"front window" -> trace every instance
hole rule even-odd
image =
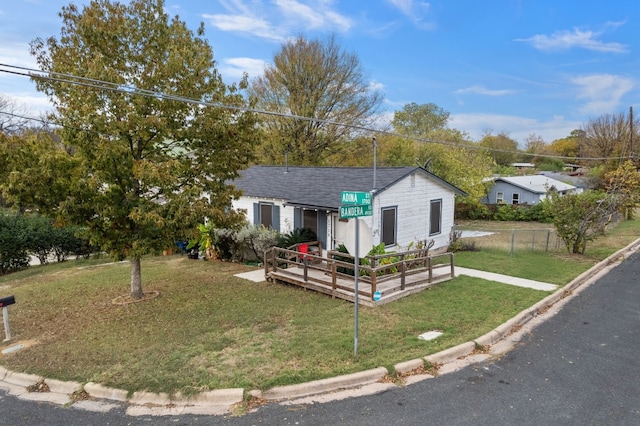
[[[389,208],[382,208],[382,242],[387,246],[391,246],[396,244],[396,207]]]
[[[519,193],[514,193],[512,196],[512,204],[519,204]]]
[[[260,224],[267,228],[273,228],[273,204],[260,203]]]
[[[497,192],[496,197],[496,204],[503,204],[504,202],[504,193],[502,192]]]
[[[432,200],[430,204],[430,231],[429,235],[433,235],[442,233],[441,232],[442,205],[442,200]]]

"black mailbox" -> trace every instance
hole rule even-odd
[[[4,307],[10,305],[15,304],[15,297],[12,295],[10,296],[0,298],[0,307]]]

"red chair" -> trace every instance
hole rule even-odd
[[[301,253],[300,260],[304,261],[306,260],[309,248],[309,245],[305,243],[306,244],[299,244],[298,249],[299,252]]]

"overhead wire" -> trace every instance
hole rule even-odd
[[[55,72],[8,64],[0,63],[0,72],[29,77],[29,78],[53,81],[59,83],[65,83],[95,89],[113,91],[133,95],[137,95],[181,102],[194,105],[206,106],[270,116],[312,122],[349,128],[355,130],[412,140],[421,143],[430,143],[460,148],[511,154],[524,155],[535,157],[560,159],[565,160],[603,161],[610,160],[620,160],[628,158],[627,156],[615,157],[574,157],[544,154],[530,153],[441,140],[414,136],[365,126],[339,122],[334,120],[314,118],[288,113],[278,112],[202,100],[145,89],[126,84],[110,82],[102,80],[65,73]],[[38,121],[42,121],[21,115],[20,118]],[[57,125],[63,127],[68,127],[57,123],[49,122],[45,124]],[[8,113],[0,110],[3,115]]]

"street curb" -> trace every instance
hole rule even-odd
[[[262,393],[262,399],[269,400],[279,400],[306,396],[351,387],[355,387],[376,382],[388,374],[387,368],[382,367],[363,371],[341,376],[313,381],[299,384],[277,387],[273,388]]]
[[[68,382],[52,379],[45,379],[44,382],[49,387],[49,391],[53,393],[63,394],[70,395],[82,389],[82,384],[75,382]]]
[[[97,398],[104,399],[113,400],[121,402],[126,402],[128,398],[128,392],[125,390],[116,389],[107,387],[97,383],[90,382],[84,385],[84,390],[91,396]]]
[[[410,371],[418,369],[424,365],[424,359],[415,359],[413,360],[406,361],[394,365],[394,369],[396,373],[406,373]]]
[[[20,386],[27,388],[45,380],[40,376],[23,373],[18,373],[9,371],[3,380],[3,381],[10,384]]]
[[[475,342],[466,342],[461,344],[437,353],[429,355],[424,357],[425,360],[431,363],[444,363],[449,361],[454,360],[460,357],[465,356],[471,352],[475,349]]]

